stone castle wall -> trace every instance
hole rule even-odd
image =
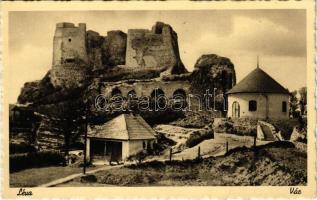
[[[105,37],[99,35],[99,33],[92,31],[87,31],[87,50],[89,62],[89,66],[91,66],[93,70],[104,69],[119,65],[124,65],[125,63],[126,46],[127,36],[124,32],[120,31],[109,31]]]
[[[135,92],[137,97],[150,97],[152,92],[156,89],[161,89],[164,93],[167,98],[172,98],[175,91],[178,90],[182,90],[188,95],[190,92],[190,83],[187,81],[160,81],[151,80],[147,81],[137,81],[133,83],[126,82],[106,83],[104,85],[101,90],[102,92],[105,96],[110,98],[112,95],[112,91],[116,90],[115,89],[120,91],[123,97],[128,97],[129,92],[133,91]]]
[[[71,23],[57,23],[56,27],[53,44],[53,64],[50,74],[51,82],[54,87],[70,88],[77,87],[81,84],[85,78],[86,66],[88,63],[88,58],[86,46],[86,25],[81,23],[77,27]]]
[[[52,84],[56,87],[68,88],[68,89],[80,87],[84,85],[84,81],[87,79],[88,75],[88,70],[85,65],[84,65],[77,63],[66,63],[64,64],[56,65],[51,69],[50,74],[50,79]]]
[[[53,66],[61,64],[70,62],[74,62],[74,60],[79,60],[85,62],[89,61],[88,60],[86,48],[86,25],[81,23],[77,27],[71,23],[57,23],[56,27],[53,44]]]
[[[67,64],[86,65],[86,69],[91,71],[98,70],[106,70],[118,66],[131,70],[156,70],[165,74],[179,74],[187,71],[180,59],[176,32],[168,25],[158,21],[152,28],[152,30],[138,29],[130,29],[127,34],[121,31],[111,31],[107,32],[107,36],[102,36],[98,33],[93,31],[86,31],[86,25],[81,23],[77,26],[71,23],[63,23],[56,24],[56,29],[54,37],[53,53],[52,82],[55,86],[68,86],[74,83],[68,84],[68,80],[73,83],[75,79],[82,80],[86,77],[80,77],[83,73],[81,69],[73,66],[67,68]],[[77,68],[80,72],[75,72]]]
[[[107,64],[111,66],[122,65],[126,64],[125,63],[126,50],[127,40],[127,34],[121,31],[109,31],[108,33],[107,31],[107,36],[105,41],[104,48],[105,55],[107,59]]]
[[[126,57],[126,68],[140,68],[164,70],[173,68],[173,67],[177,66],[180,60],[178,52],[178,46],[176,46],[177,42],[177,35],[170,26],[159,22],[150,30],[142,29],[132,29],[128,30],[127,46]]]

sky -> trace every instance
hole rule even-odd
[[[9,94],[9,103],[15,103],[22,87],[25,82],[39,80],[44,76],[51,67],[52,61],[52,49],[55,26],[57,22],[87,23],[87,30],[94,30],[105,36],[109,30],[121,30],[125,32],[129,29],[141,28],[150,29],[158,21],[170,24],[177,33],[181,59],[188,70],[192,71],[197,60],[202,54],[216,54],[230,59],[234,65],[238,82],[256,67],[257,56],[259,56],[260,67],[286,88],[292,91],[306,85],[306,11],[298,9],[290,10],[283,9],[279,10],[233,10],[159,11],[53,11],[15,11],[9,13],[9,65],[7,71],[10,75],[10,83],[13,83]]]

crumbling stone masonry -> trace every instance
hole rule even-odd
[[[54,37],[53,54],[53,62],[51,79],[54,86],[58,86],[66,88],[71,87],[77,82],[85,81],[85,74],[89,71],[94,71],[98,70],[103,71],[114,67],[118,67],[130,71],[156,70],[165,74],[179,74],[187,72],[180,58],[176,32],[168,25],[158,21],[152,28],[152,30],[140,29],[132,29],[128,30],[128,34],[118,30],[107,32],[107,36],[102,36],[98,33],[90,30],[86,32],[86,25],[81,23],[77,26],[71,23],[64,23],[57,23]]]
[[[161,22],[157,22],[152,28],[152,30],[140,29],[132,29],[128,30],[127,46],[126,59],[126,63],[125,67],[130,68],[142,68],[151,69],[151,68],[163,71],[167,70],[172,73],[173,69],[178,72],[179,73],[183,73],[186,71],[180,59],[176,32],[168,25]],[[174,69],[175,68],[179,70]]]

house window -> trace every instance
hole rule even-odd
[[[282,112],[286,112],[287,110],[287,105],[286,101],[283,101],[282,104]]]
[[[249,111],[256,111],[257,109],[257,102],[255,100],[251,100],[250,102],[249,100]]]
[[[147,148],[146,147],[146,144],[144,140],[143,142],[143,149]]]

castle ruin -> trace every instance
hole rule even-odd
[[[85,79],[85,75],[87,76],[89,71],[112,69],[114,67],[119,67],[124,70],[134,72],[138,71],[151,70],[162,72],[165,74],[178,74],[187,72],[180,58],[178,48],[177,35],[171,26],[158,21],[152,28],[152,30],[140,29],[129,29],[127,34],[121,31],[111,31],[107,32],[107,36],[102,36],[98,33],[90,30],[86,32],[86,25],[81,23],[76,26],[73,23],[57,23],[53,43],[53,60],[51,74],[52,83],[56,86],[69,87],[78,84]]]
[[[158,21],[150,30],[142,29],[129,29],[127,33],[117,30],[108,31],[105,37],[92,30],[86,30],[86,25],[81,23],[76,26],[71,23],[57,23],[53,43],[53,53],[52,68],[42,80],[26,83],[22,89],[18,99],[19,104],[32,104],[31,110],[49,117],[46,119],[42,119],[36,133],[38,138],[47,138],[52,141],[56,139],[49,139],[47,133],[54,136],[70,132],[70,128],[56,132],[60,125],[46,122],[52,116],[56,119],[77,120],[76,116],[81,116],[84,108],[84,102],[88,102],[91,115],[97,118],[106,116],[110,113],[100,113],[93,108],[95,99],[101,94],[109,98],[119,94],[126,100],[132,95],[136,97],[145,97],[153,100],[153,94],[163,95],[168,99],[174,100],[176,96],[182,96],[186,102],[190,94],[204,95],[207,90],[213,91],[215,87],[219,89],[216,95],[220,96],[219,101],[222,105],[225,92],[232,88],[235,83],[235,71],[230,59],[211,54],[201,56],[195,65],[193,72],[188,72],[182,62],[179,53],[177,35],[171,26]],[[149,118],[154,117],[168,118],[168,113],[159,114],[153,111],[152,113],[144,113]],[[198,108],[196,103],[191,102],[191,110]],[[44,148],[50,144],[40,144]],[[91,124],[99,122],[91,120]]]

